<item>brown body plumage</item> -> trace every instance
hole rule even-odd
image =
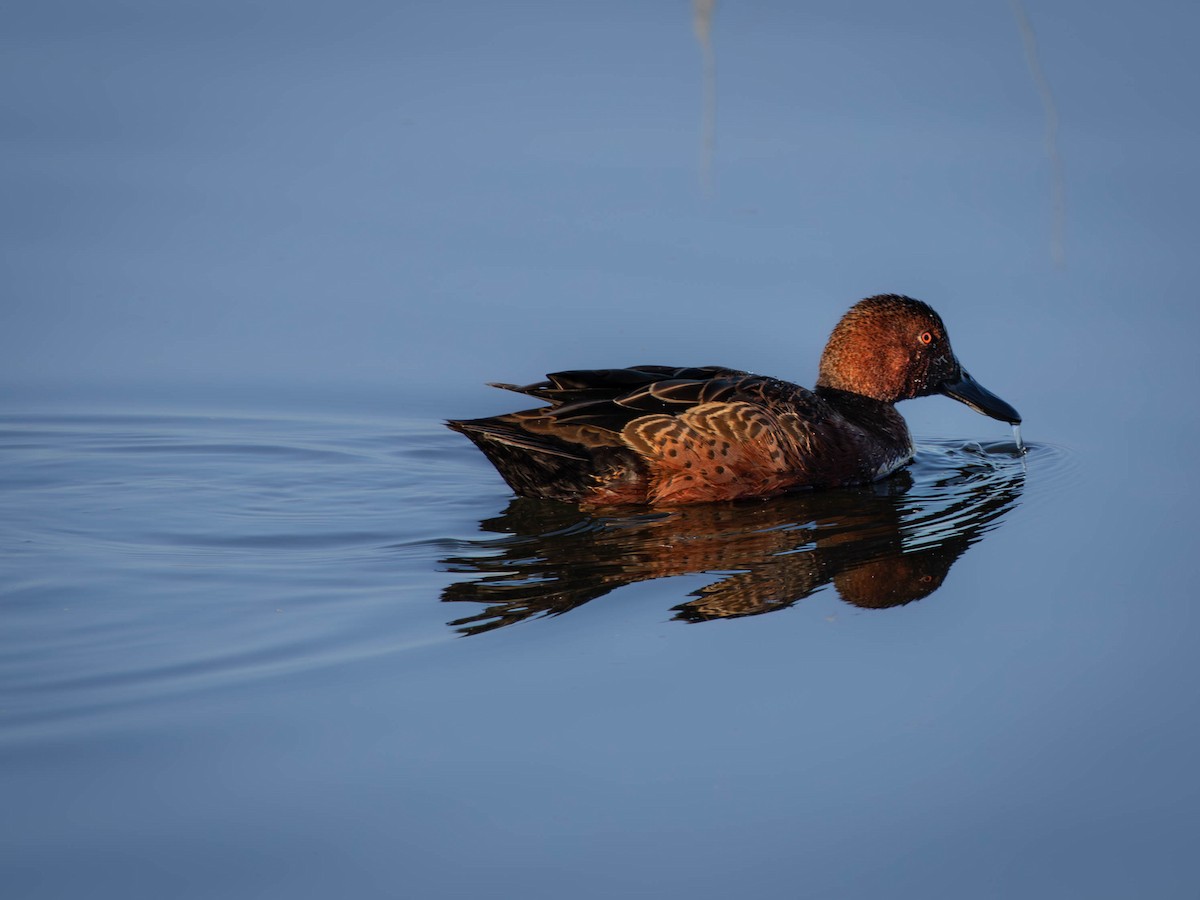
[[[886,476],[911,460],[913,449],[907,426],[893,405],[897,400],[943,392],[987,414],[1013,423],[1020,420],[1014,409],[973,382],[954,357],[940,317],[925,303],[896,295],[882,295],[856,303],[834,330],[822,358],[816,390],[767,377],[719,367],[679,368],[656,366],[558,372],[530,386],[496,385],[547,401],[544,407],[492,417],[446,423],[476,443],[516,493],[595,506],[642,504],[660,506],[775,495],[793,490],[865,483]]]

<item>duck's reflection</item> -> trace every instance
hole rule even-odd
[[[795,495],[764,502],[702,505],[622,517],[590,515],[563,503],[517,498],[502,515],[481,522],[482,529],[505,537],[466,543],[463,554],[443,560],[450,571],[475,576],[446,587],[443,601],[481,604],[484,609],[448,623],[465,634],[479,633],[541,615],[564,613],[626,584],[675,575],[706,573],[720,576],[674,608],[676,618],[692,622],[764,613],[788,607],[831,582],[844,601],[865,608],[893,607],[926,597],[941,586],[953,562],[1014,506],[1022,488],[1025,473],[1012,456],[972,445],[941,451],[941,457],[890,479],[868,487]]]

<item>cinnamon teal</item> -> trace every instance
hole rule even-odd
[[[771,496],[795,490],[863,484],[886,477],[912,460],[914,448],[906,422],[893,405],[900,400],[943,393],[990,417],[1016,425],[1022,420],[1014,408],[976,382],[957,361],[941,317],[924,302],[900,295],[878,295],[856,303],[835,326],[822,355],[814,391],[781,380],[717,366],[682,368],[654,366],[558,372],[530,385],[494,384],[548,402],[544,407],[487,418],[448,421],[446,425],[473,440],[517,494],[578,503],[589,507],[636,504],[659,506]]]

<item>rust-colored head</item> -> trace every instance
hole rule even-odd
[[[855,304],[834,328],[821,358],[818,386],[852,393],[891,403],[906,399],[942,393],[957,399],[984,414],[1011,423],[1020,423],[1020,416],[1011,406],[973,381],[956,359],[941,317],[927,304],[905,296],[888,294],[870,297]]]
[[[821,359],[818,385],[890,402],[936,393],[941,384],[956,375],[959,367],[940,316],[925,303],[901,295],[880,295],[857,302],[843,317],[832,332]]]

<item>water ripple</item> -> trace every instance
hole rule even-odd
[[[896,477],[869,487],[748,502],[598,516],[561,504],[515,499],[501,515],[478,513],[503,506],[507,491],[484,461],[436,422],[199,415],[85,415],[0,416],[0,488],[6,496],[6,515],[0,522],[0,589],[4,594],[5,640],[0,645],[0,711],[9,726],[35,735],[94,722],[115,710],[170,702],[170,698],[416,647],[572,609],[630,583],[693,573],[710,575],[708,586],[676,598],[675,618],[693,622],[779,611],[829,586],[846,602],[869,608],[905,604],[934,592],[955,560],[1028,499],[1027,481],[1043,486],[1075,477],[1073,455],[1057,447],[1034,443],[1023,457],[1011,444],[922,441],[914,465]],[[438,596],[455,607],[451,630]]]
[[[857,488],[796,494],[764,501],[700,505],[665,511],[593,516],[562,504],[518,498],[501,515],[483,520],[479,529],[496,536],[461,541],[442,560],[447,572],[468,576],[447,586],[442,599],[469,611],[449,623],[464,634],[476,634],[539,617],[565,613],[625,585],[691,573],[718,576],[672,608],[676,618],[692,622],[757,615],[785,609],[830,585],[846,603],[867,608],[898,606],[929,596],[940,587],[954,561],[1001,523],[1019,503],[1030,471],[1058,480],[1072,468],[1070,455],[1049,445],[1033,444],[1022,454],[1012,442],[924,441],[912,466],[885,481]]]

